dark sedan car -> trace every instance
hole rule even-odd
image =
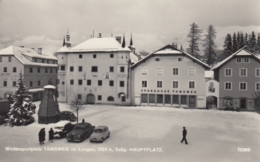
[[[69,121],[61,121],[57,123],[56,123],[53,130],[54,130],[54,137],[58,137],[62,138],[66,137],[67,133],[71,131],[73,129],[74,125]]]
[[[89,123],[78,123],[80,124],[76,124],[71,132],[68,133],[66,138],[67,138],[68,141],[76,141],[74,142],[82,141],[89,137],[92,134],[95,127],[96,126],[93,126]]]
[[[74,115],[75,114],[70,111],[62,111],[60,115],[60,120],[64,120],[75,121],[77,120],[77,117]]]

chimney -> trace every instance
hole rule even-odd
[[[116,40],[121,44],[121,36],[116,36]]]
[[[38,48],[38,54],[40,54],[41,56],[42,52],[42,48]]]
[[[19,46],[20,48],[24,48],[24,46]]]
[[[99,33],[99,37],[97,38],[102,38],[102,33]]]

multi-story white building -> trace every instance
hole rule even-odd
[[[71,47],[69,33],[64,41],[64,46],[56,52],[59,67],[58,72],[58,89],[59,95],[58,100],[61,102],[71,102],[76,97],[89,104],[117,104],[130,105],[130,89],[129,66],[131,65],[130,54],[131,50],[127,47],[122,47],[121,42],[118,42],[114,37],[106,38],[92,38],[74,47]]]
[[[10,46],[6,48],[1,50],[0,51],[0,98],[4,98],[8,96],[14,92],[17,88],[17,81],[19,77],[19,73],[22,73],[24,77],[26,86],[28,87],[32,97],[32,100],[40,100],[42,95],[43,89],[44,86],[50,84],[56,86],[57,78],[57,58],[51,54],[43,53],[42,48],[38,48],[36,52],[34,49],[15,46]]]
[[[131,79],[132,105],[147,105],[168,106],[181,107],[202,108],[206,108],[206,98],[205,94],[206,90],[205,81],[205,71],[210,68],[207,64],[186,53],[179,50],[170,45],[167,45],[144,58],[135,64],[131,68]]]

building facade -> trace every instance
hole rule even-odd
[[[0,98],[5,98],[14,92],[17,88],[17,82],[20,73],[22,73],[25,81],[25,85],[28,87],[31,98],[34,101],[40,100],[42,96],[43,88],[46,85],[51,84],[56,86],[57,80],[57,58],[50,54],[43,53],[41,47],[37,51],[33,49],[15,46],[11,46],[4,49],[0,50],[0,72],[1,70],[0,77]]]
[[[219,99],[218,104],[220,109],[229,108],[239,108],[242,110],[248,110],[250,111],[255,109],[260,106],[260,101],[254,98],[254,94],[260,91],[260,56],[252,53],[245,49],[244,47],[233,54],[218,64],[211,69],[214,70],[214,77],[219,83]]]
[[[121,42],[118,42],[114,37],[108,38],[92,38],[72,48],[71,49],[71,44],[67,45],[70,38],[67,33],[67,36],[63,47],[56,52],[59,67],[58,70],[58,83],[59,94],[58,101],[63,102],[70,102],[76,98],[81,99],[84,103],[91,104],[111,104],[130,105],[130,83],[129,68],[131,64],[130,55],[131,50],[126,47],[122,47]]]
[[[206,64],[186,53],[181,51],[170,45],[168,45],[149,55],[132,66],[131,70],[132,82],[132,90],[132,101],[133,105],[146,105],[167,106],[180,107],[201,108],[206,108],[205,85],[205,71],[211,68]]]

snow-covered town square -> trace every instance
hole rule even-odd
[[[54,143],[46,140],[44,145],[40,145],[38,139],[38,132],[43,127],[47,130],[55,124],[42,125],[36,122],[27,126],[11,127],[0,126],[1,131],[0,142],[0,154],[2,159],[6,162],[20,161],[18,162],[51,161],[57,162],[62,161],[107,161],[111,162],[120,161],[128,162],[141,161],[159,162],[160,161],[182,161],[239,162],[243,162],[248,161],[253,162],[260,158],[259,150],[260,146],[260,119],[258,113],[248,112],[231,112],[212,110],[197,110],[177,108],[161,107],[128,107],[95,105],[87,105],[85,109],[81,110],[79,114],[79,120],[83,119],[93,125],[107,125],[111,132],[110,138],[101,143],[90,143],[88,138],[82,142],[69,142],[65,139],[54,139]],[[182,127],[185,126],[188,132],[187,136],[188,146],[180,142],[182,137]],[[69,110],[67,104],[60,103],[60,110]],[[15,151],[7,150],[8,147],[24,148],[25,150]],[[31,151],[27,149],[41,148],[41,151],[37,150]],[[39,102],[35,102],[36,106],[38,107]],[[37,122],[37,114],[35,116]]]
[[[260,162],[260,11],[260,0],[72,0],[0,0],[0,162],[81,162],[85,161],[102,162]]]

